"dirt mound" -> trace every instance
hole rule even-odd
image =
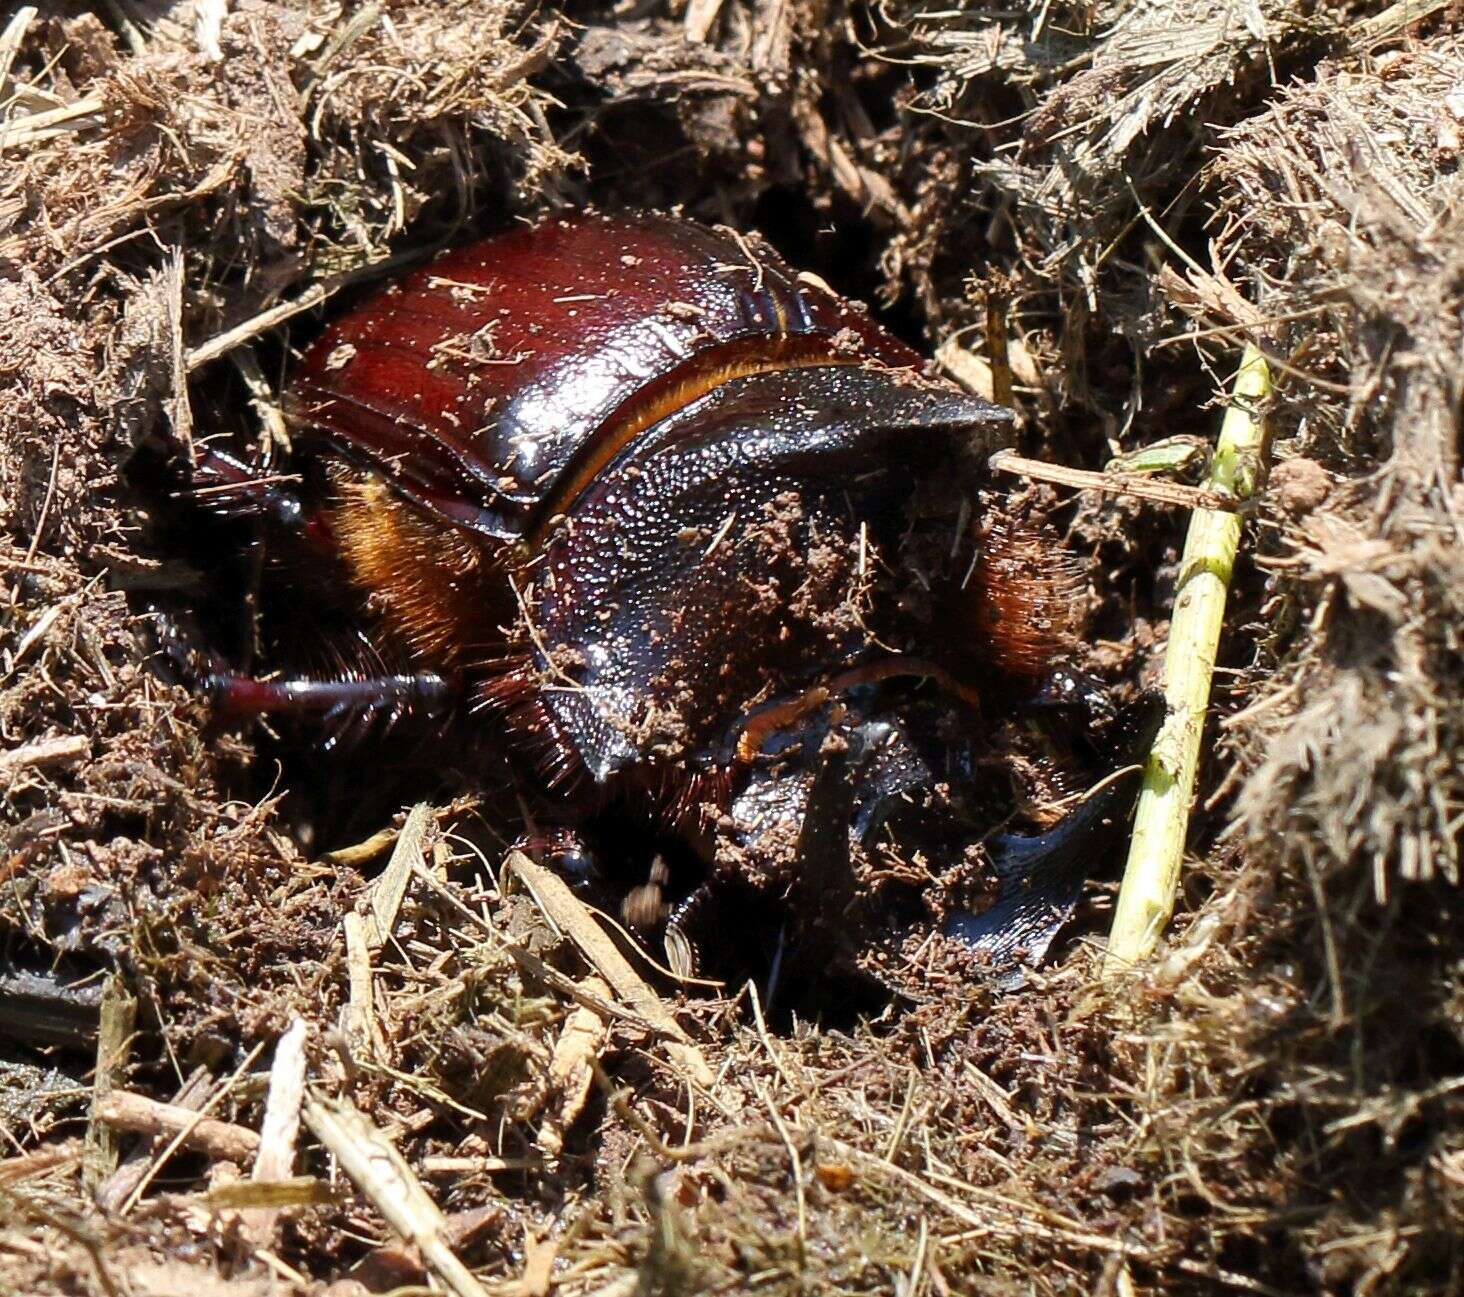
[[[998,12],[731,0],[546,11],[500,3],[314,5],[288,0],[22,7],[0,33],[0,834],[1,1286],[25,1292],[378,1292],[439,1277],[460,1293],[1189,1291],[1445,1293],[1464,1286],[1464,948],[1458,892],[1464,731],[1464,488],[1460,476],[1464,311],[1464,35],[1441,4],[1039,4]],[[1100,983],[1087,939],[1012,996],[968,988],[838,1025],[767,1025],[754,994],[676,997],[596,958],[586,916],[530,870],[504,867],[502,797],[439,780],[436,812],[411,818],[340,787],[361,846],[320,856],[295,801],[314,774],[266,736],[227,730],[151,665],[147,609],[161,596],[202,599],[228,568],[171,535],[135,472],[139,451],[224,430],[269,444],[287,435],[277,399],[292,356],[337,298],[444,245],[557,205],[668,206],[764,233],[791,261],[878,305],[891,327],[970,374],[990,306],[1005,319],[1026,450],[1086,468],[1175,432],[1208,435],[1243,341],[1273,361],[1272,482],[1249,521],[1221,662],[1180,917],[1155,965],[1120,987]],[[1184,519],[1146,503],[1079,499],[1053,515],[1094,561],[1095,665],[1129,685],[1152,678],[1172,592]]]

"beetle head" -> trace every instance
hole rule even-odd
[[[890,632],[885,610],[873,608],[877,555],[894,547],[909,524],[908,503],[931,480],[972,481],[1012,412],[906,374],[848,364],[765,371],[723,383],[648,429],[575,497],[526,578],[533,584],[534,650],[546,720],[592,782],[601,785],[628,769],[689,761],[716,744],[731,721],[765,698],[785,697],[835,668],[856,663]]]

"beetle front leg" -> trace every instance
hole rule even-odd
[[[1036,711],[1072,711],[1090,727],[1103,728],[1114,719],[1116,711],[1109,686],[1097,677],[1070,665],[1062,665],[1053,669],[1039,681],[1036,690],[1023,703],[1024,710]]]

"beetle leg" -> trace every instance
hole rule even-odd
[[[1075,713],[1084,726],[1087,745],[1104,766],[1132,759],[1147,747],[1164,715],[1163,694],[1153,689],[1144,690],[1122,707],[1116,706],[1111,689],[1097,678],[1073,667],[1061,667],[1052,671],[1043,681],[1034,695],[1022,704],[1024,710],[1039,715],[1055,711]]]
[[[523,851],[535,861],[554,871],[577,893],[599,904],[608,892],[608,883],[596,854],[577,831],[564,826],[554,826],[542,831],[532,831],[515,843],[514,849]],[[526,804],[523,813],[529,814]]]
[[[663,944],[669,966],[677,976],[685,978],[698,976],[701,963],[702,935],[714,909],[713,890],[705,881],[672,906],[666,921]]]
[[[774,949],[772,960],[769,969],[763,998],[765,1010],[771,1011],[781,987],[785,956],[789,948],[789,926],[786,919],[780,926]]]
[[[653,857],[648,873],[647,881],[633,888],[621,901],[620,918],[632,932],[643,935],[660,926],[669,917],[669,909],[664,898],[664,890],[670,879],[670,873],[663,856],[658,853]]]
[[[649,932],[667,920],[668,910],[664,900],[664,888],[671,877],[662,855],[654,855],[645,882],[628,893],[605,873],[595,852],[576,830],[561,826],[521,838],[516,847],[557,873],[586,903],[611,915],[618,914],[633,940],[640,945]]]
[[[1115,710],[1109,687],[1100,679],[1075,667],[1064,665],[1055,668],[1039,681],[1036,689],[1022,704],[1025,709],[1036,711],[1073,711],[1088,724],[1103,727],[1115,716]]]
[[[1113,850],[1127,822],[1141,777],[1136,767],[1108,778],[1050,830],[1035,836],[999,834],[984,842],[1000,888],[996,901],[979,913],[961,912],[948,917],[945,932],[988,959],[999,985],[1011,989],[1025,981],[1025,967],[1040,963],[1056,934],[1075,910],[1085,883],[1100,862]]]
[[[1158,730],[1165,713],[1163,696],[1148,690],[1110,719],[1102,742],[1112,763],[1125,763],[1097,785],[1058,823],[1039,836],[997,834],[984,842],[1001,889],[995,902],[981,913],[955,913],[946,922],[945,931],[989,958],[1001,985],[1011,989],[1026,979],[1022,966],[1039,963],[1058,931],[1075,910],[1085,882],[1114,854],[1127,826],[1141,783],[1144,754]]]
[[[340,595],[339,549],[325,510],[313,502],[295,474],[282,473],[253,460],[227,444],[202,443],[187,447],[165,440],[161,465],[146,456],[140,469],[145,483],[158,471],[164,476],[154,485],[159,494],[167,494],[182,507],[168,512],[188,529],[178,539],[189,548],[189,565],[212,577],[210,593],[229,592],[228,602],[212,597],[215,629],[226,624],[236,637],[231,670],[248,673],[261,647],[260,605],[270,559],[283,558],[294,573],[297,584],[310,586],[302,604],[312,617],[326,606],[347,611]],[[147,600],[148,610],[158,618],[162,638],[181,638],[162,624],[168,599],[167,587],[159,587],[158,597]],[[203,540],[198,540],[196,522],[210,520],[225,524],[229,534],[221,540],[206,526]],[[164,653],[178,667],[181,655],[165,642]],[[181,672],[197,681],[203,671]]]
[[[196,447],[186,471],[187,484],[181,494],[196,507],[224,520],[256,520],[264,524],[272,538],[284,539],[318,556],[336,554],[336,545],[321,511],[308,505],[296,488],[295,479],[249,462],[230,451],[212,444]]]
[[[320,716],[326,725],[335,727],[324,743],[328,749],[344,746],[360,738],[376,723],[390,727],[411,714],[437,718],[448,712],[456,692],[445,678],[433,672],[328,680],[292,679],[265,680],[237,674],[211,673],[203,681],[218,713],[236,718],[270,715]]]
[[[146,619],[150,624],[150,640],[159,674],[170,683],[177,683],[197,691],[213,674],[225,671],[225,660],[219,653],[207,647],[205,638],[191,614],[150,601],[145,608]]]

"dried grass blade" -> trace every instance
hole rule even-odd
[[[98,1117],[97,1110],[104,1098],[124,1081],[131,1047],[137,1002],[128,992],[120,976],[113,974],[107,978],[102,994],[94,1076],[92,1112],[86,1133],[83,1178],[88,1187],[95,1190],[118,1169],[118,1144],[114,1131]]]
[[[562,1151],[564,1133],[583,1112],[594,1084],[593,1060],[598,1059],[608,1037],[608,1020],[590,1009],[580,1006],[569,1015],[554,1047],[546,1078],[549,1092],[557,1097],[556,1109],[541,1125],[536,1137],[537,1146],[548,1155],[557,1157]],[[584,991],[603,997],[610,996],[610,987],[598,977],[588,977],[579,984]]]
[[[590,911],[557,875],[535,864],[518,851],[508,857],[508,866],[523,882],[537,905],[554,926],[566,934],[614,990],[617,996],[673,1043],[668,1052],[674,1055],[695,1082],[705,1090],[713,1084],[713,1073],[704,1058],[656,993],[621,954]]]
[[[11,68],[15,57],[24,41],[29,25],[37,17],[38,9],[33,5],[25,5],[16,10],[0,36],[0,100],[8,95]]]
[[[45,1147],[34,1152],[0,1160],[0,1188],[19,1184],[36,1177],[60,1170],[69,1171],[83,1159],[83,1144],[81,1140],[71,1139],[58,1144]]]
[[[372,945],[367,935],[367,920],[360,914],[353,911],[346,914],[343,921],[348,977],[348,1001],[343,1013],[344,1034],[353,1054],[361,1060],[382,1061],[386,1059],[385,1043],[375,1019],[373,992]]]
[[[423,802],[413,807],[397,840],[386,869],[371,889],[371,914],[366,926],[367,937],[373,949],[385,944],[394,926],[415,864],[421,860],[428,830],[435,823],[433,809]]]
[[[456,1297],[487,1297],[487,1292],[450,1247],[445,1238],[446,1218],[401,1155],[367,1117],[346,1101],[328,1101],[311,1094],[305,1100],[302,1117],[313,1134],[335,1156],[348,1177],[377,1208],[395,1231],[418,1248],[425,1263]]]

